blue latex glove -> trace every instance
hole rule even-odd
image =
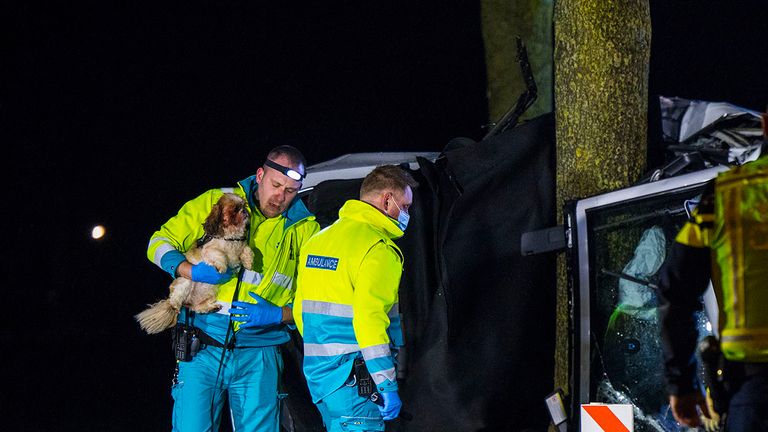
[[[251,303],[238,301],[234,301],[229,312],[232,316],[232,321],[242,322],[240,328],[244,328],[264,326],[278,324],[282,322],[282,308],[271,304],[253,292],[249,292],[250,296],[255,299],[257,303]]]
[[[199,282],[217,285],[225,283],[233,277],[233,273],[232,269],[227,269],[227,271],[223,273],[219,273],[216,268],[206,263],[202,262],[191,266],[191,281]]]
[[[402,405],[402,403],[397,391],[386,391],[380,393],[383,404],[378,406],[378,408],[384,420],[391,420],[395,419],[399,416]]]

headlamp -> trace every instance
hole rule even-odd
[[[299,172],[291,168],[286,167],[266,158],[264,165],[274,169],[280,172],[290,178],[296,181],[302,181],[306,176],[299,173]]]

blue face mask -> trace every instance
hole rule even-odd
[[[399,212],[398,217],[396,222],[399,228],[404,232],[407,228],[410,217],[409,214],[401,210],[394,199],[393,198],[394,205],[398,208]]]

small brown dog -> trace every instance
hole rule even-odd
[[[203,224],[205,235],[195,246],[185,253],[186,259],[193,265],[202,262],[212,265],[221,274],[228,269],[235,269],[241,265],[248,269],[252,269],[254,253],[247,244],[247,228],[249,217],[244,199],[235,194],[225,193],[214,206]],[[218,286],[200,282],[195,282],[184,277],[178,277],[170,284],[170,296],[166,299],[159,301],[135,316],[141,328],[150,334],[158,333],[176,324],[178,313],[183,305],[194,311],[202,313],[218,311],[222,306],[216,303]]]

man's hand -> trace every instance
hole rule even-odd
[[[283,319],[283,308],[273,305],[254,293],[249,291],[250,296],[255,299],[257,303],[251,303],[238,301],[234,301],[229,312],[232,316],[232,321],[243,322],[239,328],[246,328],[272,325],[281,323]]]
[[[715,411],[714,407],[714,403],[710,393],[709,389],[707,389],[706,400],[706,405],[708,409],[710,415],[709,419],[705,417],[701,418],[702,424],[707,432],[715,432],[719,430],[720,422],[720,414]]]
[[[704,395],[697,391],[692,393],[677,396],[673,395],[670,396],[670,405],[673,415],[677,422],[683,425],[691,427],[697,427],[701,425],[701,421],[700,416],[702,415],[707,418],[711,418]]]
[[[400,399],[397,391],[390,391],[386,392],[379,392],[383,400],[383,405],[379,405],[378,408],[384,420],[391,420],[395,419],[399,416],[402,405],[401,399]]]
[[[233,273],[232,269],[228,269],[223,273],[219,273],[216,268],[204,262],[199,263],[191,266],[190,275],[190,279],[193,281],[216,285],[222,284],[228,281],[233,277]]]

